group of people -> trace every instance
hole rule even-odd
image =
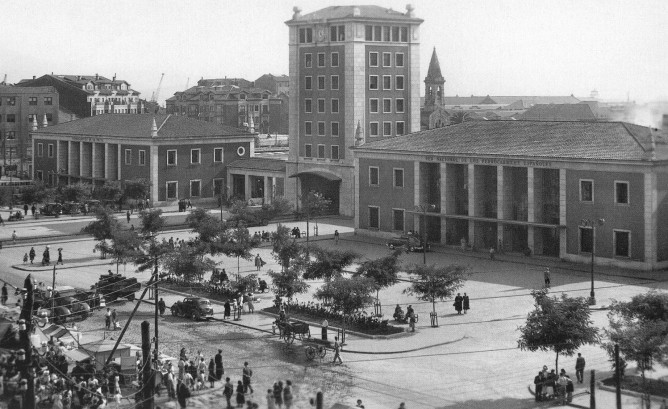
[[[112,308],[107,308],[105,315],[105,326],[106,330],[111,330],[109,329],[115,330],[119,329],[119,326],[117,318],[117,313],[115,308],[111,309]]]
[[[31,247],[30,251],[24,254],[23,261],[24,265],[30,262],[30,264],[34,264],[34,260],[36,256],[36,252],[34,248],[35,247]],[[46,247],[43,253],[42,265],[50,265],[50,253],[49,246]],[[56,264],[64,265],[63,256],[63,248],[57,248],[58,256]]]
[[[549,373],[548,367],[544,365],[542,369],[534,378],[535,392],[535,400],[539,401],[555,399],[560,399],[562,403],[571,402],[573,397],[574,387],[573,382],[563,367],[558,376],[553,368]],[[586,363],[585,358],[579,352],[575,366],[576,377],[578,383],[583,383],[584,371]]]
[[[261,231],[256,231],[254,234],[254,238],[262,242],[270,242],[271,238],[270,233],[267,231],[263,230],[260,232]]]
[[[458,314],[462,315],[462,311],[463,311],[465,315],[470,308],[470,302],[469,297],[465,292],[463,296],[459,293],[458,293],[454,300],[454,301],[453,305]]]
[[[250,293],[245,294],[239,293],[237,297],[231,300],[227,300],[224,304],[224,314],[223,319],[230,319],[233,307],[235,311],[240,316],[244,311],[244,306],[247,306],[249,313],[254,313],[254,303],[253,294],[249,292]]]

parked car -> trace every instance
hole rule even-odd
[[[176,317],[178,316],[189,317],[195,321],[208,316],[209,317],[213,316],[213,309],[209,300],[207,299],[195,297],[188,297],[181,301],[177,302],[171,306],[171,314]]]
[[[124,298],[132,302],[135,298],[135,293],[141,289],[141,285],[134,276],[129,278],[118,274],[106,274],[100,276],[99,280],[96,284],[92,286],[92,289],[103,295],[105,300],[112,301],[120,298]]]
[[[36,288],[34,292],[34,308],[37,312],[38,316],[47,318],[59,324],[69,322],[85,320],[90,316],[92,310],[96,308],[100,308],[106,305],[104,299],[94,292],[89,291],[69,286],[61,286],[52,291],[49,288],[45,289]]]
[[[67,202],[62,205],[62,214],[73,215],[80,214],[81,212],[81,204],[77,202]]]
[[[96,212],[96,210],[102,206],[101,202],[98,200],[86,200],[81,204],[80,208],[82,212],[84,212],[87,204],[88,212],[88,213],[92,213]]]
[[[57,217],[62,214],[62,205],[58,203],[48,203],[41,207],[39,211],[41,215],[48,216],[53,216]]]
[[[387,246],[391,249],[400,248],[404,248],[407,252],[418,251],[423,251],[424,249],[423,241],[420,237],[413,235],[403,235],[391,239],[387,242]],[[430,246],[427,242],[427,246],[426,250],[430,252]]]

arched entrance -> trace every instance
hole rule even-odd
[[[300,185],[298,194],[300,195],[306,192],[313,191],[320,193],[332,202],[331,207],[331,214],[339,214],[339,194],[341,178],[332,173],[321,171],[303,171],[294,174],[289,177],[298,179]]]

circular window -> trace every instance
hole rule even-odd
[[[245,148],[241,146],[242,147],[238,147],[237,152],[238,156],[244,156],[245,154]]]

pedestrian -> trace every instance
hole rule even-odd
[[[116,309],[114,308],[111,313],[111,319],[114,331],[115,330],[117,329],[117,316]]]
[[[356,407],[359,408],[365,408],[365,406],[363,404],[361,399],[358,399],[356,403]]]
[[[166,304],[162,297],[159,301],[158,303],[158,307],[160,315],[161,316],[163,316],[165,312],[166,308]]]
[[[559,396],[562,405],[566,404],[567,395],[567,391],[566,391],[568,383],[568,378],[564,369],[561,369],[560,374],[557,380],[557,396]]]
[[[16,244],[17,235],[16,230],[13,230],[12,237],[13,244]]]
[[[218,353],[216,354],[214,358],[215,364],[215,374],[216,380],[222,380],[222,377],[224,373],[224,369],[222,355],[222,349],[218,349]]]
[[[216,368],[215,363],[213,358],[211,358],[208,367],[208,380],[210,383],[210,388],[214,388],[215,381],[217,380],[216,373]]]
[[[489,251],[490,259],[493,260],[495,259],[495,252],[496,252],[494,248],[492,247],[490,247]]]
[[[48,245],[47,245],[43,253],[42,265],[49,265],[50,263],[50,250]]]
[[[32,216],[35,216],[36,208],[37,207],[33,204],[31,208],[31,212]]]
[[[128,224],[130,223],[131,215],[130,210],[127,210],[126,213],[126,219]]]
[[[224,319],[226,319],[230,318],[231,314],[231,307],[230,302],[231,301],[227,300],[224,305]]]
[[[29,252],[29,256],[30,262],[32,265],[35,258],[36,254],[34,247],[31,247],[30,251]]]
[[[4,220],[1,215],[0,216],[0,226],[1,224],[4,228],[5,224]]]
[[[7,305],[8,295],[7,283],[4,283],[1,290],[0,301],[0,303],[3,305]]]
[[[546,288],[550,288],[551,283],[550,274],[550,270],[549,268],[545,268],[544,273],[544,284]]]
[[[338,358],[338,364],[342,364],[342,360],[340,356],[341,348],[341,346],[338,341],[338,336],[335,336],[334,351],[334,358],[332,362],[334,364],[336,364]]]
[[[574,384],[571,378],[567,375],[566,376],[568,381],[566,387],[566,399],[568,403],[572,402],[574,389]]]
[[[29,207],[27,203],[23,206],[24,211],[24,215],[28,216]]]
[[[409,326],[411,330],[411,332],[415,332],[415,328],[417,320],[417,317],[415,313],[411,312],[409,316],[408,315]]]
[[[253,389],[251,385],[251,379],[253,375],[253,371],[252,370],[249,366],[248,362],[244,362],[244,367],[242,371],[242,377],[243,381],[244,393],[248,391],[249,389],[251,394],[253,393]]]
[[[238,381],[236,392],[237,392],[236,399],[237,406],[238,408],[242,408],[245,403],[244,386],[242,383],[242,381]]]
[[[453,305],[454,306],[456,311],[457,311],[457,314],[461,314],[462,309],[463,305],[463,298],[459,292],[455,298]]]
[[[110,328],[111,322],[111,311],[108,307],[105,316],[105,325],[107,330],[111,329]]]
[[[186,386],[185,382],[179,381],[179,385],[177,389],[177,399],[180,406],[180,408],[186,408],[187,406],[187,400],[191,395],[189,388]]]
[[[283,404],[283,386],[282,381],[279,381],[274,383],[273,388],[273,394],[275,403],[278,409],[281,409]]]
[[[328,321],[329,320],[325,319],[322,321],[321,328],[321,332],[322,340],[327,341],[328,335]]]
[[[576,376],[578,383],[583,383],[583,375],[585,367],[585,359],[586,358],[582,357],[581,353],[578,353],[578,356],[576,360],[575,370],[576,372]]]
[[[254,309],[253,298],[251,293],[248,293],[247,300],[248,298],[248,308],[250,314],[254,313]]]
[[[58,259],[56,264],[60,264],[63,265],[64,263],[63,264],[62,248],[58,248]]]
[[[23,259],[23,263],[26,264],[27,264],[28,260],[28,253],[25,253]]]
[[[229,377],[228,376],[225,380],[225,386],[224,384],[223,394],[225,397],[227,405],[227,409],[228,409],[232,408],[231,401],[231,397],[233,396],[234,392],[234,387],[232,383],[231,382]]]
[[[338,230],[335,230],[334,235],[335,244],[338,245],[339,243],[339,234]]]
[[[463,310],[465,315],[470,308],[470,303],[468,295],[465,293],[464,292],[463,301]]]
[[[257,271],[261,271],[260,270],[262,266],[262,260],[259,254],[257,254],[255,258],[255,262],[254,263]]]
[[[292,388],[292,384],[290,380],[288,380],[287,379],[285,388],[283,390],[283,399],[285,406],[286,409],[290,409],[292,408],[293,400]]]
[[[266,398],[267,402],[267,408],[270,409],[276,409],[274,394],[272,389],[268,389],[267,392]]]
[[[174,399],[176,396],[176,387],[175,378],[171,364],[170,364],[166,375],[166,379],[165,381],[169,400]]]
[[[542,371],[539,371],[537,377],[536,375],[534,379],[535,391],[535,401],[541,401],[542,399],[543,391],[543,387],[545,380],[544,376]]]

